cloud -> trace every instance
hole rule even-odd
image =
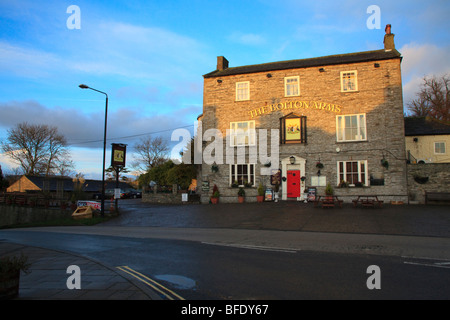
[[[403,45],[399,50],[403,56],[402,65],[403,91],[404,101],[405,105],[413,99],[419,90],[424,76],[439,76],[446,73],[450,74],[450,62],[448,59],[450,52],[450,46],[442,47],[432,44],[424,44],[411,43]]]
[[[46,77],[51,74],[52,66],[61,66],[62,60],[55,54],[31,48],[13,45],[4,41],[0,41],[0,73],[32,78]]]
[[[93,24],[85,23],[79,34],[73,35],[77,31],[63,30],[57,35],[53,35],[55,41],[63,40],[56,46],[38,48],[39,42],[25,45],[0,40],[0,72],[6,74],[13,74],[17,76],[33,78],[40,77],[52,77],[63,74],[74,73],[89,74],[99,76],[110,75],[124,77],[131,79],[144,79],[156,81],[166,80],[170,77],[184,78],[188,75],[198,74],[197,68],[210,57],[205,54],[206,46],[194,39],[162,28],[150,27],[144,27],[118,22],[104,21]]]
[[[13,127],[18,123],[25,122],[32,124],[45,124],[57,127],[59,132],[65,136],[69,144],[74,147],[95,148],[103,148],[104,111],[87,113],[77,109],[49,108],[35,101],[28,101],[12,101],[5,103],[0,103],[0,127],[7,129]],[[193,126],[197,116],[201,111],[201,107],[187,106],[178,110],[175,114],[163,114],[148,116],[144,116],[140,110],[129,108],[122,108],[108,112],[107,144],[114,143],[134,144],[141,137],[148,135],[163,135],[170,138],[171,130],[181,127]]]
[[[234,32],[234,33],[229,36],[228,38],[232,41],[240,44],[254,46],[263,45],[267,43],[266,39],[262,36],[257,34],[249,33]]]

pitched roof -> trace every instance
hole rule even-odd
[[[48,191],[56,191],[58,188],[58,184],[62,185],[63,190],[68,192],[73,191],[74,187],[74,183],[71,177],[50,177],[38,176],[26,175],[27,180],[28,179],[40,189],[48,189]],[[100,180],[85,180],[82,189],[86,192],[101,192],[102,181]],[[106,189],[111,189],[115,188],[115,181],[106,181]],[[119,182],[119,187],[123,189],[127,189],[132,187],[130,185],[124,182]],[[48,186],[44,186],[44,181],[48,181]]]
[[[427,117],[405,117],[405,136],[430,135],[443,135],[450,134],[450,125],[440,121]]]
[[[388,51],[383,49],[379,50],[344,54],[333,55],[313,58],[306,59],[292,60],[244,66],[227,68],[223,70],[216,70],[206,74],[202,77],[208,78],[232,75],[280,70],[300,68],[315,67],[330,65],[343,64],[393,59],[397,58],[402,59],[401,55],[396,49]]]

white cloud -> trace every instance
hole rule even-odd
[[[228,38],[232,41],[240,44],[254,46],[266,44],[266,39],[262,36],[257,34],[249,33],[234,32],[234,33],[229,36]]]
[[[419,90],[424,76],[439,76],[449,72],[450,75],[450,62],[448,58],[450,54],[450,47],[442,47],[432,44],[424,44],[420,45],[415,43],[411,43],[405,45],[399,49],[403,57],[402,64],[403,92],[405,106],[409,102],[413,99]]]

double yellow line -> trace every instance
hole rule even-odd
[[[116,268],[130,275],[144,283],[165,297],[170,300],[186,300],[180,296],[179,295],[150,278],[134,270],[127,266],[118,266]]]

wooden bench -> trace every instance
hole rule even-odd
[[[320,204],[322,205],[322,208],[334,208],[335,206],[336,205],[342,208],[342,206],[343,200],[338,199],[338,197],[336,196],[319,196],[315,199],[314,204],[315,208],[316,207]]]
[[[379,206],[377,207],[382,207],[384,201],[378,199],[378,196],[358,196],[358,198],[354,200],[352,200],[354,208],[355,207],[358,205],[359,202],[364,208]]]
[[[425,204],[428,204],[428,201],[450,201],[450,193],[446,192],[425,192]]]

